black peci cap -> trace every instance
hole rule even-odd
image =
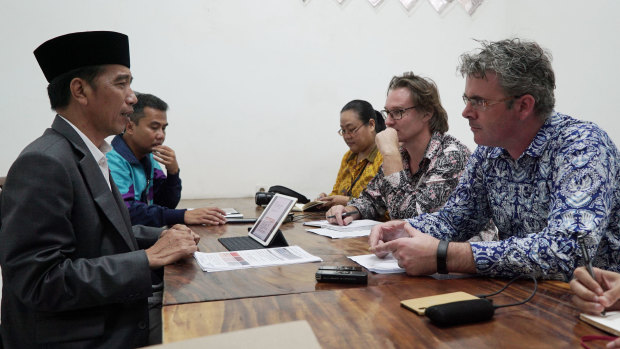
[[[40,45],[34,52],[36,58],[48,82],[62,74],[78,68],[95,65],[114,64],[118,64],[130,67],[129,45],[127,35],[120,33],[108,31],[91,31],[66,34],[49,40]]]

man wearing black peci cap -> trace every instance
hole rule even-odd
[[[136,98],[130,86],[132,79],[127,35],[113,32],[84,32],[68,34],[49,40],[35,50],[35,55],[49,83],[48,92],[52,108],[57,114],[51,128],[23,150],[9,170],[0,200],[0,261],[3,276],[2,319],[2,340],[5,348],[57,347],[62,348],[122,348],[137,347],[161,341],[161,334],[155,334],[149,343],[149,310],[146,299],[152,294],[151,271],[190,255],[197,249],[198,236],[185,226],[177,225],[167,230],[131,226],[128,212],[109,172],[105,156],[110,147],[104,138],[120,133],[126,124]],[[161,322],[161,314],[153,320]]]

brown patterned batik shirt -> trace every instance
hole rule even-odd
[[[380,220],[384,218],[387,210],[390,219],[402,219],[415,217],[423,213],[433,212],[442,207],[458,183],[460,175],[464,170],[471,153],[466,146],[452,136],[436,132],[432,135],[418,170],[415,174],[411,174],[409,164],[410,156],[402,146],[400,150],[404,169],[385,177],[382,167],[358,198],[353,199],[347,204],[357,208],[364,219],[371,219]]]

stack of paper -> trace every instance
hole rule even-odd
[[[325,225],[329,225],[329,222],[326,220],[320,220],[318,221],[312,221],[304,222],[303,225],[316,227],[320,227],[319,228]]]
[[[369,236],[371,231],[369,230],[359,230],[347,231],[343,232],[335,230],[324,228],[318,228],[316,229],[307,229],[307,231],[320,235],[332,238],[333,239],[358,237]]]
[[[320,235],[336,239],[339,238],[347,238],[367,236],[369,235],[373,226],[380,223],[380,222],[372,220],[356,220],[345,226],[341,226],[336,224],[331,224],[326,220],[317,221],[305,222],[304,225],[319,227],[319,229],[307,229],[307,231]]]
[[[326,220],[313,221],[305,222],[304,225],[340,231],[368,230],[370,230],[373,226],[382,223],[374,220],[362,219],[364,220],[354,220],[349,224],[345,226],[341,226],[337,224],[331,224]]]
[[[243,214],[242,214],[235,209],[233,208],[224,208],[221,210],[225,211],[225,218],[243,218]]]
[[[399,267],[396,259],[390,254],[382,259],[377,257],[373,254],[367,254],[369,255],[351,256],[347,257],[352,260],[361,265],[370,271],[380,274],[402,273],[406,270],[400,267]]]
[[[370,230],[373,226],[382,223],[374,220],[362,219],[364,220],[356,220],[352,221],[349,225],[343,226],[335,224],[327,224],[321,227],[325,228],[344,232],[348,231],[365,230]]]
[[[322,262],[321,258],[310,254],[298,246],[281,247],[265,249],[238,251],[221,252],[211,253],[195,252],[194,256],[200,267],[204,271],[210,272],[252,268],[259,267],[316,262]]]

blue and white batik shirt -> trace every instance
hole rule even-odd
[[[508,277],[531,273],[541,278],[569,280],[576,266],[584,265],[577,239],[578,234],[586,234],[584,239],[595,266],[620,272],[620,238],[619,234],[620,210],[620,159],[618,150],[607,134],[595,124],[553,112],[548,118],[524,153],[515,161],[503,148],[479,146],[471,157],[457,187],[443,208],[437,212],[408,219],[412,226],[437,238],[453,241],[465,241],[478,232],[492,219],[499,231],[500,241],[484,242],[470,242],[477,271],[481,275]]]

